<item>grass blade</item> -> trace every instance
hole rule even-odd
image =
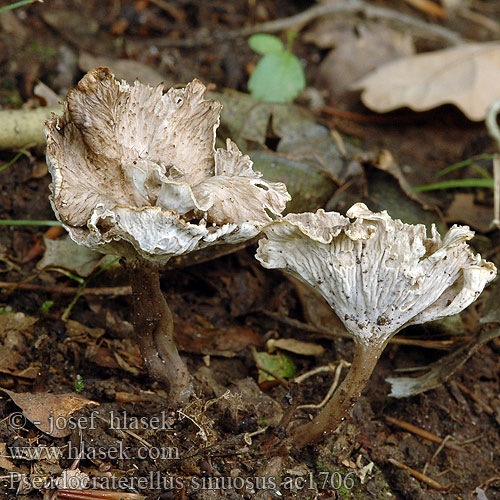
[[[436,190],[459,188],[465,188],[469,187],[476,188],[488,188],[493,189],[494,185],[493,179],[489,178],[472,178],[468,179],[461,179],[445,181],[440,182],[416,187],[413,190],[416,192],[420,192]]]

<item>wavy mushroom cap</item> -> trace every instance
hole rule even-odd
[[[265,181],[259,172],[254,171],[249,157],[242,154],[234,143],[228,140],[226,150],[215,150],[215,135],[221,109],[219,102],[203,98],[207,88],[196,79],[183,89],[171,89],[163,95],[162,86],[153,88],[136,81],[132,86],[116,80],[107,68],[96,68],[84,76],[77,88],[69,91],[62,116],[46,122],[47,161],[53,182],[51,186],[51,203],[56,214],[77,243],[105,252],[128,256],[137,253],[148,259],[163,263],[172,257],[218,243],[239,243],[255,236],[265,224],[272,220],[268,214],[280,215],[290,197],[284,184]]]
[[[256,257],[264,267],[283,269],[317,289],[335,311],[350,333],[360,342],[384,342],[404,326],[422,323],[458,313],[474,301],[496,274],[496,268],[492,263],[484,261],[479,254],[474,254],[466,242],[475,235],[467,226],[453,226],[442,240],[434,225],[428,238],[424,224],[410,225],[391,218],[386,211],[379,213],[372,212],[363,203],[356,203],[347,213],[347,217],[320,209],[315,213],[291,214],[264,227],[266,238],[260,240]]]

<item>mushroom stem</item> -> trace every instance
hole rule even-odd
[[[174,331],[172,314],[161,290],[158,269],[149,263],[137,261],[126,261],[125,266],[128,272],[132,288],[133,306],[133,321],[136,338],[146,365],[151,376],[168,386],[170,396],[174,404],[183,403],[187,401],[193,391],[190,375],[176,348],[173,336]]]
[[[292,431],[291,441],[299,448],[315,442],[334,431],[345,418],[350,410],[358,400],[370,377],[387,342],[383,343],[374,343],[368,344],[355,341],[354,357],[349,371],[341,384],[336,390],[331,399],[319,414],[310,422],[300,426]]]

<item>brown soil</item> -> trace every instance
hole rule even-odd
[[[19,370],[39,362],[40,372],[33,379],[0,372],[0,387],[17,392],[73,393],[78,375],[84,381],[80,396],[99,403],[72,414],[96,425],[75,427],[68,437],[55,438],[43,433],[28,420],[22,429],[13,430],[9,416],[20,410],[7,395],[0,400],[0,446],[66,446],[62,459],[11,460],[17,468],[45,478],[72,467],[80,442],[86,448],[77,468],[101,479],[103,488],[142,493],[152,499],[328,498],[355,499],[500,499],[500,342],[486,343],[455,375],[438,389],[401,401],[388,397],[389,385],[383,380],[399,368],[426,365],[444,355],[443,351],[405,346],[388,347],[359,403],[334,435],[319,444],[297,452],[286,445],[286,431],[277,417],[291,412],[296,405],[321,401],[331,385],[331,375],[320,375],[292,388],[263,383],[257,386],[258,375],[251,348],[264,349],[265,340],[278,336],[309,340],[327,348],[319,359],[292,354],[298,373],[340,359],[351,360],[353,344],[346,340],[332,341],[290,326],[262,311],[272,311],[306,322],[296,289],[281,273],[263,271],[253,258],[253,247],[213,261],[163,273],[162,285],[175,316],[180,348],[195,379],[197,398],[186,408],[172,408],[164,390],[147,377],[130,336],[130,296],[86,295],[78,300],[69,317],[85,327],[78,338],[61,318],[74,296],[63,291],[79,284],[60,273],[37,273],[36,264],[43,252],[43,227],[1,227],[0,232],[0,279],[5,282],[27,282],[40,285],[38,290],[1,288],[0,307],[38,318],[32,332],[23,334],[17,348],[24,358]],[[76,83],[83,74],[75,62],[80,51],[138,61],[159,69],[173,82],[186,82],[195,77],[219,87],[246,91],[248,72],[257,59],[244,38],[217,41],[216,46],[173,47],[173,42],[294,14],[312,5],[306,1],[225,2],[221,0],[168,2],[170,9],[161,9],[154,1],[68,2],[57,0],[13,11],[19,28],[0,34],[0,102],[6,109],[28,100],[34,104],[33,85],[38,78],[58,92]],[[406,173],[413,186],[429,181],[436,169],[494,148],[483,126],[469,124],[456,110],[447,107],[417,116],[408,123],[362,123],[320,115],[317,119],[359,138],[363,149],[388,148],[399,161],[414,166]],[[35,149],[0,174],[0,219],[54,219],[48,199],[49,176],[44,170],[43,149]],[[0,460],[2,497],[26,499],[49,498],[49,493],[30,487],[17,493],[6,478],[9,468]],[[428,441],[387,422],[386,416],[405,421],[455,443],[459,450]],[[308,82],[314,84],[315,68],[325,54],[297,38],[295,50],[307,63]],[[118,265],[90,281],[92,287],[124,286],[127,281]],[[470,308],[463,316],[468,335],[476,335],[482,328],[478,321],[485,303]],[[395,466],[389,459],[397,460],[439,482],[446,490],[439,491]],[[498,262],[499,235],[491,232],[481,236],[478,243],[491,251],[487,258]],[[131,489],[107,482],[112,475],[130,486],[132,477],[150,478],[145,485]],[[133,417],[162,422],[162,429],[133,428]],[[373,461],[373,468],[363,485],[355,472]],[[128,432],[112,427],[113,417],[129,418]],[[429,331],[414,327],[410,336],[427,340]],[[444,211],[454,196],[447,191],[438,201]],[[475,193],[483,204],[491,203],[490,193]],[[500,17],[500,7],[490,1],[491,17]],[[9,161],[15,153],[2,150],[0,164]],[[308,411],[294,411],[291,420],[307,418]],[[271,484],[280,477],[284,482],[279,495]],[[224,397],[226,387],[240,397]],[[474,393],[475,399],[459,388],[461,384]],[[266,477],[270,490],[261,489]],[[44,313],[48,300],[55,303]],[[372,115],[357,106],[354,111]]]

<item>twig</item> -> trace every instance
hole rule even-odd
[[[484,411],[490,415],[494,415],[495,413],[494,409],[488,404],[480,399],[476,394],[461,383],[457,381],[455,381],[456,384],[459,389],[470,397],[484,409]]]
[[[327,372],[331,372],[335,370],[335,366],[333,362],[331,364],[324,366],[320,366],[313,369],[301,375],[294,378],[294,382],[298,383],[299,384],[303,383],[306,379],[319,373]]]
[[[62,107],[41,107],[34,109],[27,109],[5,110],[0,111],[0,123],[2,123],[2,127],[0,127],[0,149],[19,149],[26,148],[36,145],[41,145],[45,144],[44,129],[43,125],[45,121],[51,118],[52,113],[61,113]]]
[[[494,217],[492,223],[493,226],[499,228],[500,226],[500,154],[496,153],[493,158],[494,188]],[[491,137],[496,141],[498,150],[500,151],[500,130],[497,121],[497,116],[500,111],[500,100],[495,100],[490,107],[486,119],[486,126]]]
[[[63,500],[144,500],[146,496],[134,493],[117,492],[102,490],[89,490],[67,489],[59,489],[57,492],[57,499]]]
[[[427,469],[430,463],[432,463],[435,459],[441,452],[444,448],[446,444],[449,440],[454,438],[450,435],[446,435],[443,439],[441,443],[434,454],[433,455],[430,461],[426,462],[423,469],[423,473],[426,474]]]
[[[140,442],[145,446],[150,449],[154,446],[137,434],[130,430],[126,428],[120,428],[119,430],[129,435],[134,438]],[[96,417],[107,424],[109,429],[113,429],[113,426],[112,426],[110,421],[103,417],[99,415]]]
[[[328,338],[345,338],[352,339],[351,335],[345,329],[335,328],[329,328],[311,325],[292,318],[268,310],[262,309],[257,311],[280,322],[301,330],[306,331],[324,336]],[[394,337],[389,340],[389,344],[418,346],[425,348],[444,350],[450,350],[456,342],[455,340],[424,340],[399,337]]]
[[[435,443],[442,444],[444,441],[444,439],[426,430],[416,426],[408,422],[388,416],[385,416],[385,418],[388,422],[393,424],[411,433]],[[446,446],[457,451],[463,451],[461,448],[451,443],[446,442],[445,445]]]
[[[177,410],[178,415],[182,417],[180,420],[184,418],[186,418],[194,424],[199,430],[197,434],[198,435],[199,435],[204,442],[208,441],[208,438],[207,433],[203,427],[192,417],[181,410],[179,410],[181,409]]]
[[[296,15],[247,27],[236,31],[218,31],[210,34],[187,39],[177,39],[165,38],[148,41],[160,47],[179,47],[190,48],[205,45],[209,45],[221,40],[228,40],[240,37],[245,37],[257,33],[270,33],[293,29],[297,31],[316,19],[326,16],[338,14],[363,14],[366,18],[383,19],[393,22],[413,31],[421,37],[440,40],[446,44],[452,46],[464,43],[460,35],[444,27],[423,21],[388,8],[372,6],[361,0],[351,0],[343,2],[323,4],[312,7]]]
[[[338,385],[339,380],[341,371],[343,367],[349,367],[351,364],[341,359],[336,368],[335,373],[334,379],[326,395],[322,401],[318,404],[310,404],[298,406],[297,409],[317,409],[321,408],[326,405],[332,396],[336,389]]]
[[[178,22],[184,22],[186,18],[185,12],[171,3],[165,0],[149,0],[154,4],[166,12]]]
[[[444,491],[448,489],[448,488],[442,485],[438,482],[430,478],[424,474],[396,460],[392,458],[389,458],[389,462],[401,469],[409,472],[411,476],[426,484],[432,488],[440,491]]]
[[[500,24],[492,18],[477,12],[475,12],[466,7],[461,7],[457,9],[458,15],[463,18],[479,25],[487,29],[491,32],[495,34],[500,33]]]
[[[398,23],[408,28],[412,28],[423,36],[440,39],[451,45],[457,45],[463,43],[463,39],[456,33],[443,27],[425,22],[399,12],[395,10],[382,7],[376,7],[368,4],[361,0],[352,0],[344,2],[323,4],[315,6],[301,13],[290,17],[264,23],[242,29],[239,33],[244,36],[260,32],[275,32],[297,27],[301,28],[317,18],[340,13],[362,13],[366,18],[384,19]]]
[[[433,16],[439,19],[444,19],[447,17],[447,13],[445,9],[439,5],[429,0],[405,0],[408,4],[422,12],[427,15]]]

